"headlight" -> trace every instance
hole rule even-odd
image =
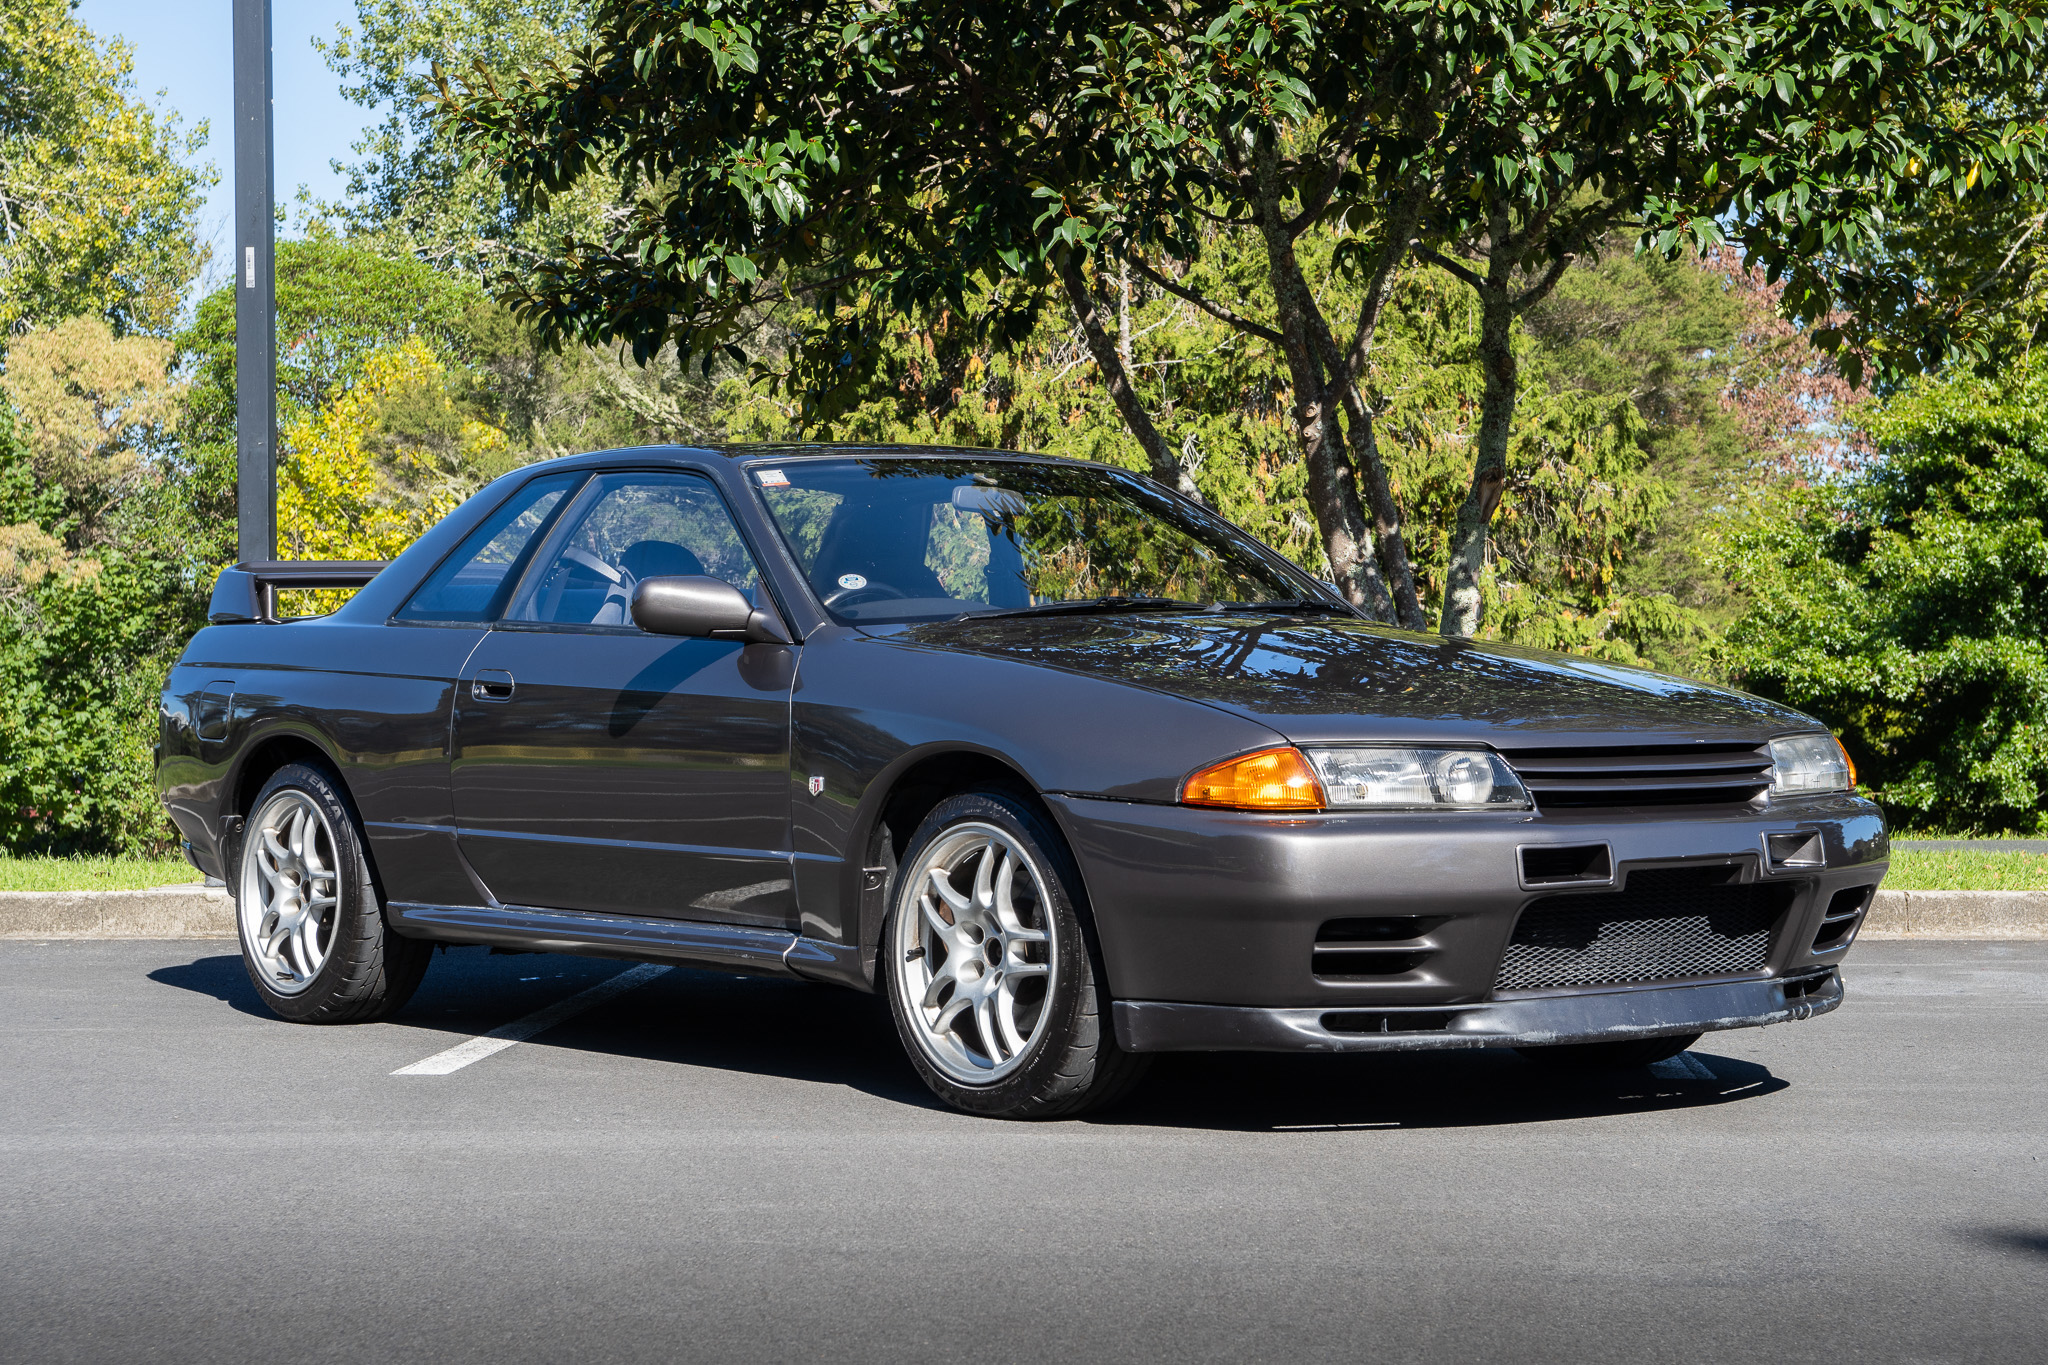
[[[1330,747],[1304,750],[1320,781],[1331,809],[1400,808],[1527,808],[1529,798],[1517,775],[1499,756],[1487,751],[1410,748]]]
[[[1771,790],[1773,794],[1786,795],[1852,790],[1855,784],[1854,769],[1841,745],[1832,735],[1812,734],[1774,740],[1768,745],[1772,761]]]

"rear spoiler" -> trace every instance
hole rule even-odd
[[[389,561],[249,561],[222,570],[213,591],[208,612],[209,623],[276,622],[275,596],[278,589],[358,588],[373,580]]]

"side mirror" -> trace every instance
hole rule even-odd
[[[630,601],[631,617],[641,629],[654,634],[739,640],[749,643],[791,643],[775,615],[754,608],[740,591],[718,578],[698,575],[649,577],[636,582]]]

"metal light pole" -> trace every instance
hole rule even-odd
[[[269,0],[233,0],[235,257],[236,299],[236,406],[238,497],[238,559],[242,562],[273,560],[276,554],[276,449],[275,238],[272,117],[271,9]]]

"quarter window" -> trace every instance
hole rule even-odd
[[[514,493],[426,580],[397,614],[397,619],[448,622],[481,622],[495,620],[533,547],[581,475],[565,474],[537,478]]]

